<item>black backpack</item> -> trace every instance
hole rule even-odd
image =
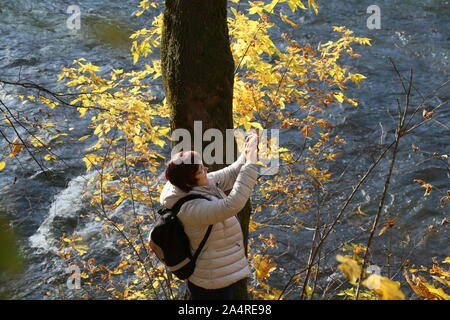
[[[191,194],[180,199],[176,202],[172,209],[162,208],[158,210],[158,216],[150,234],[150,246],[153,250],[160,261],[164,263],[172,273],[182,280],[189,278],[194,272],[196,261],[208,238],[214,225],[210,225],[203,239],[193,256],[191,253],[189,239],[185,232],[182,224],[177,215],[182,205],[186,202],[191,200],[200,198],[210,200],[202,195]]]

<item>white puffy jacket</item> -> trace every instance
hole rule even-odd
[[[188,280],[196,285],[206,289],[216,289],[225,287],[249,276],[250,272],[244,249],[243,236],[240,224],[235,215],[243,208],[250,197],[258,176],[257,165],[244,163],[246,162],[243,154],[232,164],[220,170],[206,174],[210,183],[206,186],[197,186],[187,193],[167,181],[160,196],[160,203],[167,208],[172,208],[177,200],[189,194],[201,194],[211,200],[197,199],[191,200],[182,205],[178,215],[190,240],[192,253],[197,249],[205,234],[209,225],[214,224],[212,231],[197,261],[195,270]],[[232,189],[228,196],[223,192]]]

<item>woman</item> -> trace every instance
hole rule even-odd
[[[165,171],[165,176],[168,181],[165,185],[159,200],[164,207],[171,208],[181,198],[189,194],[201,194],[211,200],[195,199],[187,202],[181,206],[178,215],[190,240],[192,253],[196,250],[203,238],[209,225],[213,225],[211,233],[203,249],[198,258],[194,272],[188,279],[188,288],[193,299],[233,299],[234,286],[236,282],[249,276],[250,272],[243,242],[243,235],[239,221],[235,215],[243,208],[250,197],[258,176],[256,161],[257,153],[256,149],[258,141],[256,135],[251,135],[246,140],[244,151],[236,162],[227,167],[217,171],[209,173],[207,168],[201,163],[201,159],[198,153],[191,151],[178,153],[171,159]],[[228,196],[223,192],[232,189]]]

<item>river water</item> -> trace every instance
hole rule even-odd
[[[342,151],[346,156],[333,168],[339,173],[346,165],[356,177],[367,168],[381,149],[393,139],[395,122],[387,110],[395,110],[395,99],[403,96],[401,87],[387,57],[393,58],[402,73],[406,74],[410,68],[414,69],[415,86],[424,96],[449,78],[450,30],[450,4],[447,0],[375,1],[359,0],[337,1],[318,1],[320,11],[318,16],[302,11],[293,14],[284,10],[291,20],[301,24],[300,28],[293,31],[281,25],[272,29],[275,39],[282,32],[287,32],[300,41],[316,44],[325,42],[334,36],[330,27],[345,25],[358,36],[373,38],[372,46],[357,46],[356,50],[362,58],[342,60],[353,72],[364,74],[367,78],[360,88],[350,87],[349,96],[357,97],[360,104],[357,108],[346,104],[333,106],[329,116],[335,125],[336,133],[346,138],[347,142]],[[56,249],[55,241],[62,232],[76,232],[91,242],[91,254],[104,263],[115,263],[119,253],[113,244],[114,240],[102,236],[99,223],[83,224],[78,217],[89,209],[81,200],[81,191],[89,177],[84,172],[84,164],[79,156],[93,141],[89,139],[79,143],[67,143],[55,151],[65,160],[49,168],[55,173],[51,176],[42,172],[24,152],[19,157],[20,162],[10,162],[0,177],[0,213],[8,218],[17,233],[27,264],[24,275],[13,279],[2,279],[0,293],[15,299],[43,299],[43,293],[54,289],[58,283],[64,283],[65,262],[55,255]],[[81,10],[81,29],[77,31],[69,30],[66,23],[69,16],[66,9],[74,3],[70,1],[14,1],[0,0],[0,78],[12,81],[32,81],[55,91],[65,91],[64,87],[55,81],[60,67],[70,65],[73,60],[82,57],[99,66],[106,74],[111,68],[131,70],[133,66],[126,35],[144,26],[149,16],[133,17],[139,1],[77,1]],[[448,163],[426,154],[412,154],[410,145],[414,143],[429,153],[450,154],[450,112],[448,107],[442,109],[435,118],[439,123],[418,128],[415,135],[408,136],[402,142],[385,210],[399,221],[397,226],[405,238],[423,240],[411,254],[411,263],[430,265],[432,257],[443,258],[449,254],[449,227],[442,226],[422,239],[424,229],[448,216],[448,207],[441,208],[438,204],[443,192],[450,189]],[[287,231],[265,228],[260,231],[275,234],[280,243],[272,252],[284,270],[274,275],[274,283],[286,283],[289,276],[304,265],[312,233],[306,229],[291,236]],[[358,194],[354,203],[360,205],[370,215],[376,208],[388,162],[380,163],[380,169]],[[85,120],[78,119],[76,111],[61,108],[53,118],[59,120],[70,119],[61,128],[75,127],[73,141],[89,133]],[[14,96],[15,88],[0,89],[1,100],[17,112],[42,117],[43,113],[31,104],[22,105]],[[339,234],[352,235],[372,218],[350,218],[338,226],[331,239],[338,238]],[[381,29],[369,30],[366,21],[370,15],[366,10],[371,5],[378,5],[381,10]],[[423,179],[437,188],[429,197],[424,198],[422,190],[413,183],[413,179]],[[450,97],[447,87],[426,105],[431,107]],[[413,107],[421,102],[420,95],[415,92],[412,98]],[[332,203],[339,203],[347,193],[335,197]],[[280,136],[282,142],[291,139],[290,133]],[[160,100],[164,97],[161,90],[155,93]],[[312,225],[312,221],[305,217],[306,224]],[[1,140],[0,147],[6,147],[6,142]],[[381,255],[383,244],[377,247]]]

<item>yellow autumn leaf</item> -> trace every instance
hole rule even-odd
[[[280,17],[282,20],[283,21],[289,24],[294,27],[299,27],[300,25],[295,23],[288,19],[287,15],[285,15],[281,13],[280,12]]]
[[[450,295],[446,294],[442,288],[437,288],[433,285],[427,282],[423,282],[423,284],[428,290],[428,291],[440,300],[450,300]]]
[[[85,254],[85,253],[88,251],[84,249],[77,246],[74,247],[74,248],[81,256]]]
[[[153,141],[154,144],[160,146],[162,149],[166,143],[164,140],[158,138],[154,138]]]
[[[299,7],[304,10],[308,10],[307,9],[304,5],[300,0],[289,0],[287,1],[289,6],[293,13],[294,12],[295,12],[297,8],[298,7]]]
[[[323,156],[329,160],[331,161],[335,161],[335,159],[333,159],[337,156],[335,154],[329,153],[324,153]]]
[[[256,269],[256,278],[260,281],[266,279],[270,274],[276,268],[276,264],[269,259],[268,255],[255,254],[253,258],[253,263]]]
[[[55,155],[47,154],[44,156],[44,158],[46,161],[55,160],[57,157]]]
[[[91,169],[92,165],[97,164],[98,160],[97,156],[94,154],[87,154],[82,160],[84,161],[88,172]]]
[[[142,143],[142,137],[138,136],[134,136],[133,141],[134,144],[137,145],[141,145]]]
[[[68,136],[68,134],[66,133],[60,133],[55,135],[51,137],[50,136],[50,140],[56,139],[57,138],[61,136]]]
[[[117,269],[113,271],[110,271],[110,274],[114,274],[115,275],[124,273],[123,272],[123,271],[119,269]]]
[[[79,111],[80,115],[80,117],[84,117],[88,109],[86,108],[80,107],[76,109]]]
[[[10,152],[9,157],[13,157],[18,155],[20,151],[24,148],[24,145],[23,145],[18,137],[16,137],[13,141],[12,145],[10,145]]]
[[[342,263],[338,266],[338,267],[346,276],[349,280],[351,284],[356,284],[356,281],[360,278],[361,272],[361,268],[357,262],[349,256],[336,255],[336,260]]]
[[[80,141],[82,141],[87,139],[91,136],[89,135],[85,135],[87,136],[84,136],[78,139]]]
[[[339,92],[341,93],[334,94],[334,96],[341,104],[344,100],[343,96],[344,97],[343,93]]]
[[[424,277],[420,276],[416,276],[413,274],[411,274],[412,279],[410,279],[406,270],[405,269],[404,274],[405,278],[410,286],[416,294],[423,297],[427,299],[433,300],[448,299],[449,296],[440,288],[436,288],[432,285],[427,282]]]
[[[433,186],[427,183],[422,186],[422,187],[426,189],[425,194],[424,192],[424,196],[429,196],[431,193],[431,189],[432,191]]]
[[[318,13],[319,6],[316,4],[315,0],[308,0],[308,2],[309,6],[313,8],[315,12],[316,16]]]
[[[381,300],[404,300],[405,298],[404,294],[400,289],[400,283],[391,280],[385,277],[375,274],[371,274],[366,280],[361,283],[367,287],[378,295]]]
[[[256,122],[249,122],[249,124],[253,127],[257,128],[261,130],[265,130],[264,129],[260,123]]]
[[[272,0],[272,2],[271,3],[266,5],[265,7],[264,5],[264,9],[269,13],[271,13],[276,5],[278,4],[279,0]]]
[[[428,271],[431,273],[438,274],[445,277],[450,278],[450,272],[444,269],[443,269],[437,265],[433,265],[433,267]]]
[[[256,229],[257,229],[264,226],[262,223],[259,223],[255,221],[254,222],[252,218],[249,225],[249,231],[252,232],[256,231]]]
[[[51,101],[47,98],[43,96],[39,96],[39,101],[40,101],[47,104],[51,103]]]
[[[53,122],[51,123],[47,123],[43,124],[43,127],[47,128],[48,127],[52,127],[60,122]]]
[[[364,75],[360,74],[352,74],[350,77],[353,82],[359,87],[360,87],[360,83],[363,79],[367,79],[366,78]]]
[[[254,13],[262,14],[264,9],[264,8],[259,5],[264,4],[263,2],[252,2],[250,3],[251,7],[248,11],[249,14],[256,14]]]
[[[450,281],[437,276],[432,276],[433,279],[438,282],[446,286],[449,286],[450,288]]]
[[[4,169],[6,166],[6,162],[2,161],[1,163],[0,161],[0,171]]]

